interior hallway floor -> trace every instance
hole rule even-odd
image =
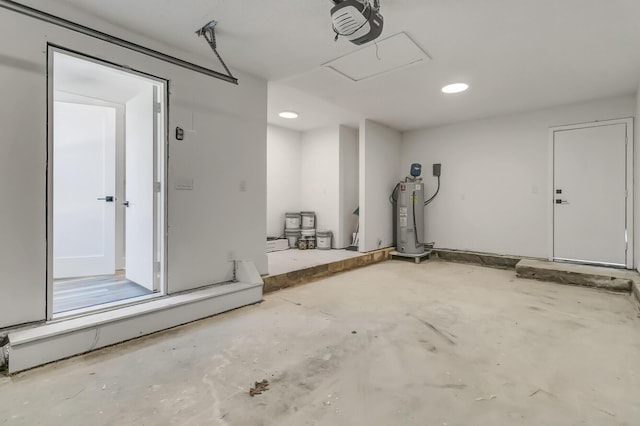
[[[305,250],[291,249],[272,252],[267,253],[269,275],[277,275],[299,270],[315,266],[360,256],[362,256],[362,253],[341,249],[324,250],[318,249]]]
[[[53,310],[54,314],[70,311],[74,310],[133,298],[146,295],[152,294],[152,291],[136,283],[129,280],[122,274],[71,279],[60,279],[54,281],[53,296]]]
[[[337,275],[305,285],[265,295],[265,302],[0,380],[0,424],[23,425],[45,424],[142,425],[415,425],[634,425],[640,418],[640,321],[638,309],[629,296],[536,281],[515,279],[514,272],[431,260],[420,265],[399,261],[388,261]],[[270,380],[269,390],[252,398],[247,392],[255,381]]]

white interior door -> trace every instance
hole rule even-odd
[[[53,143],[53,278],[62,278],[114,274],[115,270],[115,205],[113,198],[115,194],[115,178],[116,134],[115,127],[116,113],[114,108],[74,103],[54,102],[53,109],[54,130]]]
[[[560,260],[569,260],[625,266],[626,262],[627,238],[627,206],[626,202],[627,186],[627,162],[626,153],[627,125],[623,123],[604,125],[598,125],[554,132],[554,165],[553,258]]]
[[[154,189],[155,175],[157,132],[157,114],[155,110],[156,98],[154,86],[150,85],[146,89],[126,104],[126,143],[125,189],[126,193],[125,212],[126,278],[153,291],[157,290],[157,275],[155,271],[155,240],[156,218],[155,205],[156,193]]]

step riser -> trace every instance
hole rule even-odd
[[[10,331],[8,335],[9,348],[8,371],[11,374],[84,353],[171,328],[238,308],[260,302],[262,298],[263,282],[253,262],[249,261],[236,261],[236,277],[238,281],[211,286],[188,292],[179,293],[138,304],[43,324]]]
[[[516,274],[518,278],[533,279],[543,281],[548,281],[562,284],[595,288],[600,289],[617,292],[623,292],[627,293],[631,292],[633,285],[633,279],[619,275],[619,271],[613,270],[608,274],[604,271],[600,271],[596,273],[590,273],[587,265],[584,272],[563,270],[564,264],[555,265],[550,262],[541,262],[521,261],[516,266]],[[537,263],[543,263],[543,266],[536,266]],[[575,268],[576,264],[571,266]]]
[[[265,294],[286,288],[307,283],[330,276],[334,274],[385,261],[390,259],[390,253],[395,248],[390,248],[367,253],[361,256],[351,258],[290,272],[282,274],[263,277]]]
[[[259,302],[262,298],[262,289],[258,286],[234,293],[168,308],[96,326],[89,326],[85,328],[67,333],[55,335],[16,345],[11,345],[8,372],[12,374],[52,362],[112,345],[208,317],[234,309]]]
[[[439,259],[450,262],[470,264],[501,269],[515,269],[516,264],[522,259],[518,257],[503,256],[491,254],[452,250],[447,250],[435,249],[432,253]]]
[[[638,302],[639,304],[640,302],[640,286],[636,283],[633,284],[632,290],[633,294]]]

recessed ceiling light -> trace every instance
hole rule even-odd
[[[447,94],[453,94],[462,92],[466,91],[469,87],[469,85],[464,83],[455,83],[446,86],[442,88],[442,92],[446,93]]]
[[[298,117],[298,115],[296,112],[290,111],[282,111],[284,112],[280,112],[279,115],[281,118],[290,119],[294,119]]]

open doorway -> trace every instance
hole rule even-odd
[[[164,209],[165,143],[165,107],[166,81],[113,66],[57,48],[49,47],[49,136],[48,213],[48,318],[102,309],[164,294]]]

